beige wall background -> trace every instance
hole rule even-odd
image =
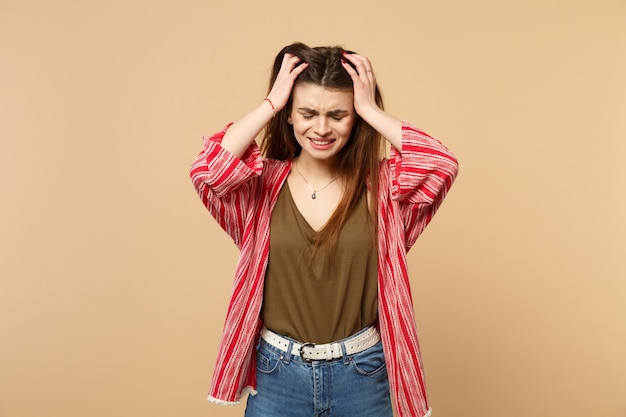
[[[445,141],[461,160],[461,175],[437,217],[410,254],[413,289],[431,401],[437,417],[626,416],[626,268],[625,264],[626,4],[623,0],[569,1],[320,1],[315,2],[155,1],[0,0],[0,417],[133,416],[242,416],[244,407],[221,408],[205,402],[238,252],[198,201],[188,178],[188,167],[201,146],[201,136],[216,131],[263,99],[273,55],[283,46],[299,39],[311,45],[340,44],[371,57],[389,110]]]

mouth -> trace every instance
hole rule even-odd
[[[336,140],[334,139],[327,139],[313,138],[309,138],[309,139],[314,145],[319,146],[327,146],[331,144]]]

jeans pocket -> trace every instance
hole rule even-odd
[[[281,355],[266,348],[262,345],[263,341],[257,350],[256,367],[257,371],[267,374],[273,373],[278,367],[281,362],[282,357]]]
[[[386,371],[386,364],[382,344],[379,342],[378,344],[362,352],[351,357],[351,364],[358,373],[365,376],[373,376]]]

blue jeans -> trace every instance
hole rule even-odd
[[[309,362],[274,347],[261,339],[257,348],[257,394],[248,396],[245,417],[393,417],[386,366],[381,342],[363,352],[331,361],[317,361]]]

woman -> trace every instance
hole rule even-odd
[[[248,114],[212,137],[205,137],[205,146],[191,167],[191,178],[204,204],[241,251],[209,399],[222,404],[238,403],[243,393],[249,393],[245,416],[392,416],[394,407],[398,416],[429,416],[407,270],[406,253],[435,214],[459,169],[455,157],[441,143],[416,128],[384,111],[371,62],[365,57],[337,47],[310,48],[298,42],[285,48],[276,56],[268,96]],[[384,159],[383,137],[391,144],[390,158]],[[265,128],[260,149],[254,140]]]

